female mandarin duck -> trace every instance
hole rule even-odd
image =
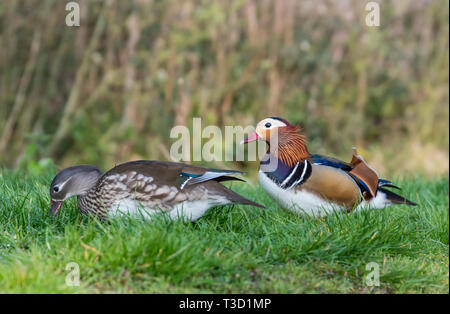
[[[109,217],[122,213],[147,217],[161,210],[167,212],[171,218],[186,218],[192,220],[199,219],[210,207],[229,204],[240,204],[264,207],[243,197],[222,185],[218,182],[233,180],[244,181],[231,176],[242,172],[230,170],[222,170],[210,169],[173,162],[149,161],[132,161],[117,166],[103,174],[96,166],[83,165],[66,168],[56,175],[50,186],[51,206],[50,213],[56,215],[61,207],[63,201],[73,196],[79,196],[77,201],[79,209],[83,214],[96,216],[103,220]]]
[[[385,188],[387,187],[398,188],[391,182],[383,179],[379,179],[377,173],[358,155],[354,149],[352,161],[348,163],[332,158],[319,155],[310,155],[307,148],[305,135],[300,134],[300,127],[292,125],[284,119],[272,117],[263,120],[258,123],[254,132],[241,143],[246,143],[257,140],[262,140],[269,144],[269,149],[261,162],[259,174],[259,180],[264,190],[277,202],[284,208],[296,212],[303,212],[315,216],[324,216],[334,210],[344,210],[349,211],[366,207],[380,209],[393,204],[417,205]],[[270,147],[271,143],[277,147]]]

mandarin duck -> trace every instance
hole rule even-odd
[[[167,212],[171,218],[186,218],[190,220],[195,220],[199,218],[210,208],[214,206],[233,204],[251,205],[263,208],[263,206],[247,199],[227,188],[218,182],[233,180],[244,181],[231,176],[243,173],[239,171],[210,169],[175,162],[147,161],[142,160],[129,162],[119,165],[103,174],[96,166],[84,165],[75,166],[64,169],[57,174],[50,185],[51,206],[50,213],[56,215],[64,201],[73,196],[77,196],[78,209],[85,215],[94,215],[102,220],[119,214],[142,215],[147,218],[158,211]]]
[[[400,189],[391,182],[387,180],[379,178],[377,174],[353,148],[353,157],[350,163],[344,162],[335,158],[318,155],[310,155],[306,143],[306,137],[302,134],[299,126],[292,125],[286,120],[272,116],[263,120],[258,123],[255,131],[241,143],[243,144],[258,140],[265,141],[269,146],[266,154],[260,163],[259,180],[262,187],[281,207],[296,212],[300,212],[315,216],[324,216],[334,210],[343,210],[349,212],[354,209],[371,208],[380,209],[393,204],[399,204],[416,205],[416,204],[385,188],[393,188]],[[271,143],[275,147],[270,147]]]

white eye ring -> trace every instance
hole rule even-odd
[[[57,193],[58,192],[60,191],[59,187],[57,186],[56,185],[53,189],[53,191]]]

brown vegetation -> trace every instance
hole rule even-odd
[[[167,159],[170,145],[169,132],[174,125],[191,125],[193,117],[203,117],[203,125],[255,125],[262,117],[278,115],[301,125],[309,139],[310,151],[351,159],[351,146],[356,145],[363,156],[382,172],[413,173],[448,173],[449,130],[448,87],[449,65],[449,1],[379,1],[381,9],[381,27],[371,29],[365,25],[365,1],[298,1],[294,0],[166,1],[95,1],[79,0],[81,11],[81,27],[65,26],[65,1],[43,0],[2,0],[0,4],[0,164],[14,168],[49,156],[59,164],[92,163],[108,167],[131,158]]]

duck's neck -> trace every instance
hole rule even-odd
[[[103,199],[101,199],[95,188],[91,188],[85,193],[81,195],[78,195],[77,200],[78,208],[83,214],[88,215],[92,215],[97,216],[102,220],[106,214],[107,207]]]
[[[278,159],[284,164],[291,168],[295,166],[297,163],[302,162],[310,157],[307,147],[306,142],[306,137],[300,133],[300,128],[296,126],[290,126],[282,129],[278,134],[278,146],[274,149],[269,148],[267,153],[273,153],[277,159]]]
[[[92,201],[92,200],[94,197],[94,189],[91,189],[87,191],[87,192],[77,196],[77,200],[78,208],[82,213],[87,215],[92,209],[91,207]]]
[[[311,163],[308,159],[304,159],[296,163],[295,166],[290,166],[282,161],[274,155],[270,154],[266,154],[267,159],[261,160],[260,171],[264,172],[267,177],[274,182],[280,187],[285,189],[289,189],[295,186],[299,185],[303,183],[310,177],[312,169]]]
[[[267,153],[261,162],[260,167],[260,171],[264,172],[268,177],[278,184],[280,184],[289,176],[293,169],[294,168],[289,166],[271,153]]]

